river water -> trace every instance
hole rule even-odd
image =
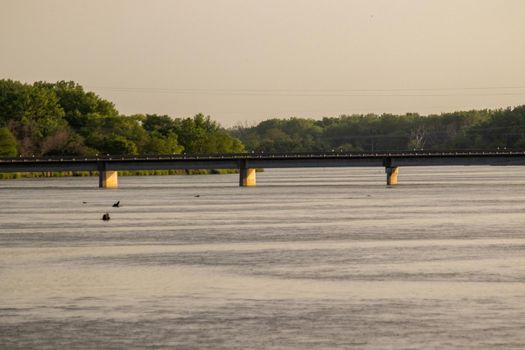
[[[401,168],[398,187],[387,188],[382,168],[300,169],[269,170],[257,174],[257,188],[238,188],[238,175],[142,177],[119,177],[120,189],[98,190],[97,178],[61,178],[0,181],[0,349],[202,349],[400,349],[525,349],[525,167],[425,167]],[[107,210],[112,220],[100,220]],[[120,199],[120,208],[110,207]]]

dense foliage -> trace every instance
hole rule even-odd
[[[209,117],[199,114],[192,118],[180,118],[174,119],[167,116],[149,115],[122,116],[112,103],[101,98],[92,92],[87,92],[79,85],[73,82],[62,82],[53,83],[39,82],[32,84],[25,84],[10,80],[0,80],[0,156],[57,155],[83,155],[106,154],[120,155],[192,153],[232,153],[245,151],[242,143]]]
[[[197,153],[236,153],[246,151],[273,153],[330,151],[365,152],[412,150],[495,149],[525,149],[525,106],[498,110],[486,110],[459,112],[425,116],[417,114],[394,115],[390,114],[346,115],[318,120],[297,118],[266,120],[253,127],[237,127],[227,131],[209,117],[199,114],[191,118],[172,118],[168,116],[151,114],[127,116],[120,115],[113,103],[103,99],[73,82],[62,81],[55,83],[40,82],[28,84],[10,80],[0,80],[0,156],[55,155],[81,155],[110,154],[115,155]]]
[[[375,115],[376,114],[343,116],[318,120],[296,118],[286,119],[272,119],[264,121],[253,127],[236,127],[231,133],[241,140],[249,151],[273,153],[290,152],[334,151],[359,152],[395,151],[416,150],[457,150],[512,149],[525,150],[525,106],[500,110],[487,110],[447,113],[439,115],[422,116],[417,114],[393,115],[389,114]]]

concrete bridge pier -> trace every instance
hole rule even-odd
[[[108,189],[113,188],[117,188],[118,186],[118,171],[106,170],[106,165],[105,163],[101,163],[98,167],[99,177],[99,188],[104,188]]]
[[[117,188],[118,186],[118,172],[116,171],[102,171],[104,172],[99,172],[99,187],[102,188]]]
[[[385,172],[387,175],[387,185],[397,185],[398,181],[398,177],[399,169],[398,167],[387,167],[385,168]]]
[[[239,169],[239,186],[242,187],[251,187],[256,186],[256,169],[254,168],[248,168],[246,165],[246,160],[242,160]]]

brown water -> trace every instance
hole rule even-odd
[[[257,175],[258,187],[239,189],[237,175],[150,177],[121,177],[119,190],[99,190],[96,178],[46,179],[0,181],[0,349],[139,349],[148,348],[303,349],[370,348],[437,349],[450,348],[525,349],[525,167],[442,167],[438,168],[402,168],[397,188],[386,188],[383,169],[296,169],[268,170]],[[108,223],[99,219],[107,209],[112,217]],[[110,206],[120,199],[121,208]]]

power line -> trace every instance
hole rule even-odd
[[[493,86],[471,87],[461,87],[423,88],[393,88],[387,89],[383,88],[377,89],[273,89],[265,89],[243,88],[236,89],[214,88],[170,88],[148,87],[129,87],[107,86],[89,86],[87,87],[107,90],[109,89],[139,91],[150,91],[197,92],[381,92],[404,91],[446,91],[469,90],[494,90],[525,89],[525,85],[521,86]]]
[[[200,96],[245,96],[264,97],[268,96],[275,97],[383,97],[452,97],[463,96],[468,97],[481,96],[525,96],[525,86],[505,87],[436,88],[418,89],[177,89],[155,88],[115,87],[89,86],[90,89],[95,89],[119,93],[130,94],[142,93],[151,94],[199,95]],[[504,91],[482,92],[492,90],[515,90],[513,91]],[[443,93],[427,93],[425,92],[438,92],[443,91]]]

